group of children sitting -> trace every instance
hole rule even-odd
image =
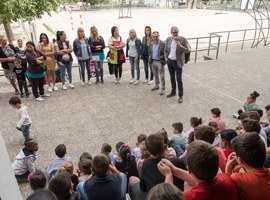
[[[219,108],[212,108],[210,119],[202,126],[202,119],[195,117],[190,118],[191,128],[183,133],[183,123],[177,122],[172,124],[172,134],[168,134],[163,128],[150,135],[140,134],[137,138],[136,146],[133,150],[126,142],[118,142],[115,147],[117,153],[113,153],[113,147],[105,142],[101,147],[100,153],[94,156],[87,152],[82,153],[79,159],[78,166],[76,170],[71,158],[67,154],[66,146],[62,144],[57,145],[55,151],[56,157],[47,168],[46,173],[35,167],[36,153],[38,149],[38,143],[30,138],[25,138],[24,147],[17,156],[12,166],[18,183],[29,182],[32,190],[27,199],[32,200],[116,200],[132,199],[137,200],[202,200],[211,199],[250,200],[267,199],[270,194],[270,142],[269,123],[260,121],[264,111],[257,108],[249,110],[243,109],[239,116],[239,126],[234,130],[227,127],[223,119]],[[270,122],[270,105],[265,107],[267,118]],[[23,106],[15,104],[15,109]]]

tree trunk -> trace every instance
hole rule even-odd
[[[13,32],[11,28],[10,23],[3,23],[4,27],[7,37],[8,41],[9,41],[9,43],[13,44],[14,39]]]

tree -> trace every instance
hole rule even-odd
[[[50,15],[50,11],[55,11],[59,8],[60,0],[0,0],[0,24],[4,25],[7,36],[10,43],[12,43],[14,38],[13,35],[12,30],[10,27],[10,23],[19,19],[21,19],[24,21],[30,22],[35,19],[37,18],[41,18],[43,14],[47,13]]]

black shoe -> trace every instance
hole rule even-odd
[[[173,91],[171,92],[167,95],[167,98],[172,97],[176,95],[176,92]]]
[[[22,98],[26,95],[23,94],[21,94],[20,97]]]
[[[179,103],[183,103],[183,97],[179,97],[178,102]]]
[[[155,87],[150,90],[152,91],[159,90],[159,87],[155,86]]]

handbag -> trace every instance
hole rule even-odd
[[[68,54],[64,54],[62,57],[62,63],[65,64],[70,64],[71,60],[70,55]]]

